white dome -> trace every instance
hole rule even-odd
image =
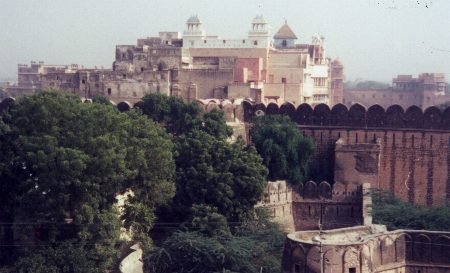
[[[187,21],[188,24],[196,23],[195,24],[201,23],[201,22],[197,15],[193,15],[195,16],[191,16]]]
[[[257,16],[253,19],[252,24],[267,24],[266,20],[264,19],[262,15],[259,15]]]

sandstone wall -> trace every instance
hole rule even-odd
[[[291,104],[284,104],[280,106],[274,103],[266,104],[254,104],[245,101],[242,103],[245,119],[249,131],[252,119],[257,111],[266,114],[282,114],[290,116],[298,125],[303,135],[313,138],[317,148],[312,164],[313,180],[321,180],[334,181],[334,174],[336,141],[342,139],[349,144],[373,143],[378,139],[381,146],[378,182],[373,184],[374,187],[390,191],[404,200],[419,204],[430,206],[442,205],[450,199],[450,155],[449,151],[450,137],[450,107],[441,112],[437,107],[430,107],[423,111],[417,106],[412,106],[405,110],[396,104],[386,109],[376,105],[367,109],[357,104],[348,109],[343,104],[337,104],[331,109],[325,104],[318,105],[313,109],[310,105],[302,104],[296,108]]]

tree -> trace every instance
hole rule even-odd
[[[154,121],[159,123],[165,127],[168,132],[176,136],[190,131],[194,129],[199,129],[201,126],[201,120],[199,117],[202,111],[198,105],[194,103],[185,103],[181,98],[159,94],[148,94],[142,98],[142,103],[139,107],[145,115],[146,115]]]
[[[217,208],[218,212],[226,216],[229,221],[236,221],[241,218],[259,201],[266,184],[267,169],[262,164],[261,159],[253,147],[245,147],[241,141],[231,144],[222,139],[218,139],[202,131],[194,131],[178,139],[176,146],[176,154],[175,159],[177,168],[176,177],[176,194],[174,198],[174,207],[178,215],[186,215],[193,204],[205,204]]]
[[[183,134],[186,134],[195,130],[202,130],[215,137],[224,138],[231,136],[232,130],[226,123],[223,111],[216,109],[214,109],[208,113],[204,113],[197,103],[185,103],[181,98],[159,94],[150,94],[143,97],[140,107],[145,115],[164,126],[168,132],[172,134],[176,137]]]
[[[392,193],[374,189],[372,192],[373,205],[372,206],[372,214],[374,223],[386,225],[388,229],[392,230],[397,229],[435,230],[438,231],[450,231],[450,206],[432,207],[424,207],[403,201],[393,196]]]
[[[251,217],[247,218],[239,228],[235,235],[228,234],[224,237],[216,232],[209,235],[210,228],[217,223],[212,221],[213,217],[199,217],[203,220],[198,221],[198,216],[193,217],[195,223],[201,222],[201,225],[193,225],[189,230],[175,232],[159,247],[154,249],[146,262],[151,272],[229,272],[252,273],[260,272],[271,273],[280,272],[281,264],[281,257],[285,236],[277,224],[272,223],[264,210],[257,210]],[[218,214],[209,207],[198,208],[202,216]]]
[[[264,163],[269,170],[268,180],[287,180],[293,183],[297,183],[302,182],[308,178],[308,170],[309,160],[314,152],[314,146],[311,140],[301,135],[295,123],[290,120],[289,117],[277,115],[267,115],[269,116],[258,117],[255,121],[251,133],[252,141],[258,152],[262,157]]]
[[[84,104],[76,97],[64,93],[50,91],[19,99],[3,116],[0,125],[0,192],[2,199],[0,214],[0,221],[14,224],[8,227],[16,240],[27,247],[15,248],[24,255],[30,254],[36,244],[53,245],[69,240],[84,245],[89,260],[94,261],[98,269],[102,270],[113,267],[118,252],[119,234],[121,220],[115,206],[117,193],[122,193],[129,189],[134,193],[126,208],[124,221],[128,227],[142,227],[146,231],[151,228],[154,208],[167,202],[174,195],[174,162],[172,156],[172,144],[165,130],[136,111],[121,113],[113,106],[101,104]],[[137,232],[135,236],[146,237],[150,242],[148,234]]]

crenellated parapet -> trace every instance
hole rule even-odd
[[[326,181],[319,182],[309,181],[295,185],[291,185],[285,181],[274,181],[267,184],[262,201],[256,206],[266,208],[275,219],[290,231],[306,230],[318,228],[319,223],[322,223],[325,229],[351,226],[365,223],[365,217],[371,217],[365,213],[365,206],[370,200],[364,198],[364,187],[370,187],[368,183],[359,185],[349,184],[338,182],[331,184]]]

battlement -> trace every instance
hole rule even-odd
[[[320,221],[325,229],[357,225],[372,222],[365,219],[370,217],[369,213],[365,211],[370,201],[366,194],[371,185],[367,183],[355,184],[347,184],[339,182],[331,184],[326,181],[318,183],[311,181],[292,186],[285,181],[268,182],[264,193],[263,200],[257,204],[257,207],[262,207],[267,209],[277,221],[288,231],[308,230],[317,228]]]

